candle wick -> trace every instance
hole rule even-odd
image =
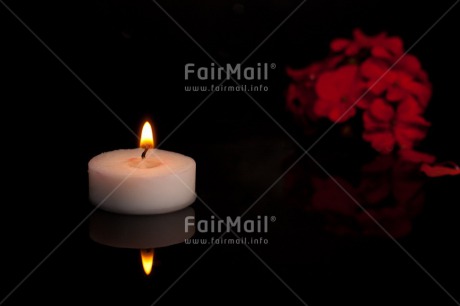
[[[148,150],[149,150],[149,146],[145,146],[144,151],[141,156],[142,159],[144,159]]]

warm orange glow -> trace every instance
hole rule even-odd
[[[146,148],[150,148],[150,149],[154,147],[154,143],[153,134],[152,128],[149,122],[147,120],[144,125],[142,130],[140,143],[140,147],[145,149]]]
[[[142,249],[141,252],[141,256],[143,268],[146,275],[148,275],[151,273],[154,261],[154,249]]]

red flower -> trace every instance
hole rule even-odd
[[[297,70],[288,69],[287,73],[293,80],[287,91],[286,101],[288,109],[303,126],[305,131],[312,131],[319,118],[327,118],[334,123],[342,123],[354,117],[358,112],[363,116],[364,127],[363,139],[369,142],[378,152],[389,153],[396,147],[404,149],[412,149],[416,143],[424,138],[429,124],[422,116],[432,95],[432,88],[426,72],[422,68],[420,62],[415,56],[404,53],[402,40],[398,37],[390,37],[383,33],[373,36],[367,36],[359,28],[353,31],[353,39],[336,39],[331,42],[332,55],[303,69]]]
[[[403,149],[411,149],[418,142],[426,136],[427,128],[431,125],[421,116],[422,110],[419,105],[413,98],[409,96],[405,100],[398,104],[396,108],[391,104],[381,98],[376,98],[370,105],[363,115],[364,127],[363,139],[371,143],[372,147],[380,153],[390,153],[396,145]]]
[[[447,163],[433,164],[435,165],[423,164],[421,167],[421,171],[425,173],[428,177],[437,177],[449,175],[449,176],[460,175],[460,170],[459,166],[452,162],[445,162]]]
[[[287,75],[294,81],[289,86],[286,93],[286,107],[295,117],[295,118],[300,124],[304,126],[304,131],[309,133],[312,126],[312,123],[318,120],[318,116],[314,111],[314,107],[318,98],[315,90],[315,86],[319,76],[326,71],[335,67],[344,57],[331,57],[326,60],[320,62],[316,62],[302,69],[287,69]]]
[[[375,57],[379,58],[394,59],[400,56],[404,53],[402,40],[398,37],[387,37],[386,33],[381,33],[373,37],[365,35],[360,29],[355,29],[353,32],[353,40],[339,38],[332,41],[330,47],[333,52],[339,52],[352,57],[358,55],[362,51],[368,51]]]
[[[396,65],[390,70],[390,65],[383,60],[371,58],[364,61],[360,67],[360,71],[363,77],[367,80],[366,83],[371,92],[376,95],[384,95],[387,100],[391,102],[397,102],[403,100],[409,95],[413,95],[424,109],[431,97],[431,85],[427,80],[423,78],[425,75],[418,61],[415,57],[407,55]]]
[[[353,105],[359,97],[361,91],[360,88],[358,76],[358,67],[355,65],[347,65],[336,69],[338,70],[325,72],[319,77],[315,87],[318,100],[315,105],[314,110],[317,116],[330,118],[329,119],[334,122],[343,122],[354,116],[356,112],[356,110]]]

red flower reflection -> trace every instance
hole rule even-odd
[[[433,92],[427,74],[422,68],[420,62],[414,55],[404,54],[403,41],[398,37],[391,37],[384,33],[373,36],[367,36],[359,28],[353,31],[353,39],[336,39],[331,42],[331,55],[325,59],[299,70],[288,69],[287,73],[293,81],[288,88],[286,98],[287,108],[308,133],[316,126],[320,118],[326,118],[332,122],[343,123],[361,115],[363,123],[363,139],[371,144],[374,149],[381,153],[389,153],[396,148],[411,149],[419,142],[425,138],[427,130],[430,124],[422,117]]]
[[[424,201],[424,194],[423,190],[424,178],[419,171],[419,163],[410,162],[400,157],[392,155],[379,155],[372,161],[361,167],[359,176],[347,179],[343,176],[334,176],[334,180],[325,176],[315,174],[305,169],[299,168],[295,169],[289,173],[288,182],[288,192],[293,195],[296,202],[307,211],[320,215],[326,230],[341,235],[355,235],[386,237],[385,230],[395,238],[403,237],[411,232],[414,218],[421,212]],[[356,201],[356,202],[347,194],[348,192]],[[385,229],[383,230],[376,222],[376,221]]]

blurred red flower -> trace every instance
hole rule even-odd
[[[419,106],[413,97],[408,97],[395,106],[389,102],[381,98],[376,98],[364,112],[363,117],[364,128],[363,139],[371,143],[372,147],[379,152],[384,153],[388,153],[392,152],[395,145],[397,145],[402,149],[412,149],[417,141],[422,140],[426,135],[427,130],[430,125],[421,115],[421,111]]]
[[[332,41],[330,47],[332,54],[324,59],[298,70],[288,68],[287,73],[293,82],[288,87],[286,98],[287,108],[307,132],[312,130],[322,117],[334,123],[343,123],[360,116],[363,122],[362,137],[379,153],[391,153],[395,148],[411,149],[419,142],[425,138],[430,123],[422,118],[432,94],[432,88],[426,72],[422,68],[419,60],[413,55],[405,54],[401,38],[388,36],[385,32],[374,36],[367,36],[359,29],[355,29],[352,39],[337,38]]]
[[[404,99],[411,94],[419,103],[423,111],[426,107],[431,96],[431,86],[417,59],[411,55],[406,55],[396,64],[391,64],[380,59],[370,58],[366,60],[361,64],[360,69],[361,75],[366,81],[366,85],[370,92],[377,96],[382,96],[387,100],[391,102],[398,102]]]
[[[318,99],[315,104],[313,109],[315,114],[319,117],[326,117],[333,122],[343,122],[349,119],[355,115],[356,110],[353,106],[353,104],[358,98],[361,92],[359,84],[358,67],[355,65],[347,65],[339,67],[335,70],[322,73],[318,78],[315,88]]]
[[[398,37],[387,37],[386,33],[381,33],[375,36],[368,36],[363,33],[361,29],[358,28],[353,31],[353,38],[352,40],[341,38],[334,39],[331,43],[330,47],[333,52],[343,53],[347,56],[357,56],[361,51],[369,52],[373,57],[382,58],[394,59],[399,57],[404,53],[402,40]]]

